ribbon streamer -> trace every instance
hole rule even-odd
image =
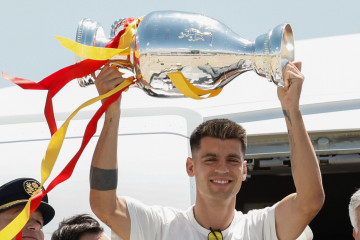
[[[96,60],[107,60],[117,55],[130,55],[131,51],[131,42],[133,41],[137,27],[138,23],[140,22],[142,18],[140,18],[127,25],[126,29],[121,35],[117,48],[106,48],[90,46],[78,43],[66,38],[55,36],[63,46],[76,54],[85,58]]]
[[[174,73],[169,73],[167,74],[168,76],[172,81],[176,88],[186,96],[195,99],[203,99],[216,96],[222,91],[222,88],[217,89],[213,90],[205,90],[198,88],[189,82],[182,73],[183,72],[172,72]]]
[[[53,108],[52,98],[72,79],[79,78],[93,73],[106,63],[111,58],[117,55],[125,55],[130,57],[131,49],[131,44],[134,39],[137,27],[142,18],[127,18],[124,22],[124,29],[117,34],[117,36],[110,41],[105,48],[101,48],[86,46],[61,37],[57,37],[62,45],[79,55],[89,59],[64,68],[52,74],[38,83],[25,79],[14,77],[6,73],[2,73],[2,77],[16,84],[24,89],[41,90],[48,90],[44,112],[52,137],[49,144],[41,165],[41,184],[40,189],[49,177],[52,171],[62,146],[68,126],[72,118],[83,108],[103,99],[108,98],[98,110],[88,124],[84,135],[81,147],[71,160],[61,172],[49,185],[46,191],[35,192],[19,215],[0,232],[0,239],[11,239],[17,234],[16,239],[21,239],[21,230],[26,224],[30,216],[37,208],[40,204],[43,197],[60,183],[69,179],[72,174],[78,160],[91,138],[96,131],[97,123],[109,105],[118,99],[122,92],[134,83],[134,78],[130,78],[125,81],[114,89],[105,94],[92,99],[84,103],[74,111],[59,129],[57,129]],[[178,89],[186,96],[197,99],[202,99],[218,95],[222,89],[210,90],[205,90],[198,88],[193,85],[185,78],[181,72],[167,74]],[[136,48],[135,43],[135,61],[139,56],[139,52]],[[137,78],[141,78],[141,74],[138,74]]]
[[[91,46],[83,45],[63,37],[55,36],[64,47],[69,49],[75,53],[76,54],[83,57],[96,60],[107,60],[117,55],[128,55],[131,53],[131,49],[129,48],[122,49],[112,48],[95,47]]]
[[[107,93],[92,99],[84,103],[72,113],[59,130],[52,136],[42,164],[42,181],[39,190],[41,189],[44,183],[49,177],[60,151],[65,135],[68,126],[71,120],[81,109],[90,105],[98,101],[109,97],[96,113],[87,126],[81,147],[74,157],[56,178],[51,182],[46,191],[35,192],[19,215],[0,232],[0,239],[12,239],[26,224],[31,214],[36,210],[44,196],[60,183],[68,179],[71,175],[81,154],[96,131],[97,122],[110,104],[117,100],[121,93],[132,84],[134,77],[126,80],[115,88]]]
[[[31,213],[35,211],[39,205],[43,197],[58,184],[66,180],[70,177],[79,157],[96,130],[97,122],[108,106],[118,98],[123,90],[133,83],[133,78],[127,80],[117,87],[108,93],[98,97],[83,104],[68,118],[68,121],[82,108],[104,98],[109,97],[90,121],[84,136],[81,148],[68,165],[64,169],[58,177],[54,179],[46,191],[32,196],[20,214],[0,232],[0,239],[12,239],[18,233],[17,239],[21,238],[21,229],[26,225]],[[45,110],[45,114],[50,112],[53,117],[52,98],[64,86],[72,79],[85,76],[89,74],[89,65],[96,65],[96,69],[92,73],[108,61],[89,60],[89,59],[63,69],[49,76],[38,83],[28,80],[14,77],[5,73],[2,74],[3,78],[9,80],[25,89],[49,90]],[[62,144],[69,122],[64,123],[62,127],[57,134],[55,118],[47,118],[49,127],[53,136],[50,143],[46,154],[43,160],[41,171],[42,177],[41,188],[49,176],[54,165]],[[123,29],[114,39],[108,43],[107,47],[117,46],[124,31]],[[124,26],[133,20],[127,19]],[[94,129],[89,132],[88,129]],[[132,45],[130,41],[129,46]]]

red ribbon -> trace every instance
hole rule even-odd
[[[52,99],[68,82],[76,78],[80,78],[89,75],[97,70],[107,62],[107,60],[94,60],[86,59],[86,60],[64,68],[50,75],[37,83],[33,81],[25,79],[14,77],[6,73],[2,73],[2,77],[16,84],[24,89],[39,90],[48,90],[44,112],[51,134],[52,135],[57,131],[57,127],[54,115]],[[78,151],[57,177],[51,182],[45,191],[41,191],[35,196],[33,198],[30,205],[30,214],[32,214],[39,206],[43,197],[59,184],[70,178],[79,158],[93,135],[95,134],[98,121],[110,104],[117,100],[125,89],[123,89],[109,97],[101,106],[94,115],[88,124],[85,131],[80,149]],[[124,28],[105,46],[111,48],[117,48],[119,44],[120,39],[126,28],[136,18],[127,18],[124,22]],[[23,238],[22,237],[22,230],[16,235],[16,240]]]
[[[100,118],[103,114],[109,105],[110,105],[118,99],[123,91],[127,90],[125,88],[109,97],[102,105],[97,111],[89,122],[86,128],[85,132],[81,146],[79,150],[65,167],[59,174],[49,185],[45,191],[41,191],[35,196],[33,198],[30,205],[30,215],[37,209],[41,202],[42,198],[59,184],[65,181],[70,178],[77,163],[82,153],[90,140],[95,133],[97,128],[97,123]]]
[[[52,136],[57,131],[57,127],[54,115],[52,98],[70,81],[76,78],[80,78],[89,75],[97,70],[107,62],[107,60],[96,60],[86,59],[86,60],[70,66],[64,68],[50,75],[39,82],[38,83],[30,80],[15,77],[10,75],[6,73],[2,73],[2,77],[10,81],[24,89],[39,90],[48,90],[44,113]],[[124,29],[119,32],[116,37],[111,40],[106,46],[108,48],[116,48],[119,44],[120,39],[126,28],[136,18],[127,18],[124,22]]]

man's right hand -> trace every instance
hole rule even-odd
[[[95,84],[99,95],[105,94],[106,93],[113,89],[120,84],[125,80],[122,76],[123,74],[114,66],[109,66],[109,64],[106,64],[98,75],[95,79]],[[118,100],[111,105],[115,105],[119,108],[120,103],[121,99],[121,95]],[[106,101],[106,99],[103,99],[102,102]]]

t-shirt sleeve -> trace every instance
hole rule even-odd
[[[256,234],[258,235],[253,237],[252,239],[277,240],[278,240],[276,232],[275,219],[275,210],[276,204],[272,206],[262,209],[249,211],[248,215],[250,223],[249,222],[250,228],[250,232]]]
[[[131,221],[131,225],[130,240],[135,239],[137,240],[156,239],[156,237],[160,228],[161,222],[161,217],[158,211],[157,212],[157,207],[152,207],[148,206],[137,200],[129,197],[125,197],[126,202],[130,217]]]

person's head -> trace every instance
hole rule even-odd
[[[51,240],[109,240],[109,239],[104,232],[104,229],[100,226],[99,222],[88,214],[79,214],[64,220],[60,223],[58,228],[52,235]]]
[[[9,182],[5,184],[0,187],[0,230],[4,229],[23,209],[25,205],[28,201],[32,194],[40,187],[40,183],[34,179],[30,178],[20,178]],[[44,235],[42,231],[42,227],[52,220],[55,214],[54,210],[48,203],[48,197],[44,196],[37,210],[32,213],[28,221],[23,229],[23,239],[32,238],[38,240],[44,240]]]
[[[228,200],[235,201],[236,195],[239,191],[242,183],[246,178],[247,168],[244,159],[247,143],[246,131],[238,124],[232,121],[225,119],[213,119],[205,122],[199,125],[192,133],[190,139],[190,143],[192,154],[192,158],[188,158],[186,164],[188,175],[191,177],[195,176],[197,189],[197,200],[202,198],[207,199],[211,199],[215,201],[221,201]]]
[[[350,200],[349,207],[349,214],[351,223],[353,227],[353,235],[354,239],[359,240],[360,240],[360,189],[353,194]]]

